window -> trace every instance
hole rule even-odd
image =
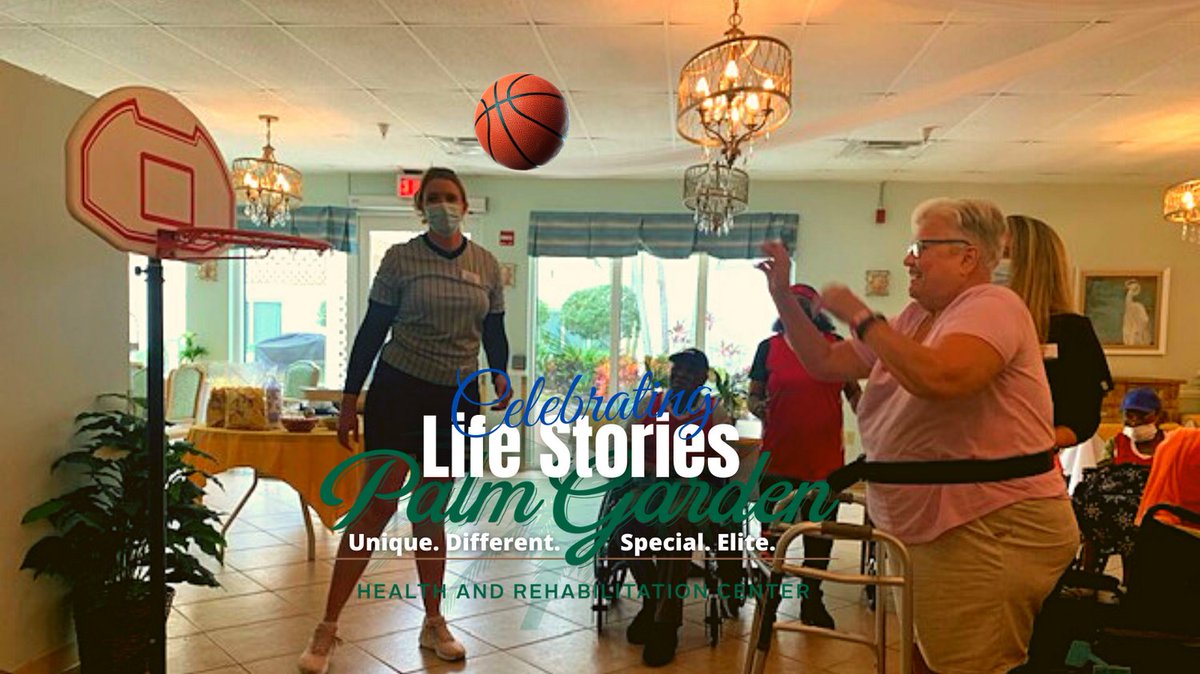
[[[575,375],[582,375],[580,385],[586,395],[593,383],[603,395],[634,389],[645,371],[648,358],[656,381],[663,381],[669,368],[666,356],[692,346],[705,350],[712,368],[728,376],[735,392],[744,392],[757,344],[770,335],[777,313],[765,286],[763,275],[749,259],[717,259],[701,253],[685,259],[664,259],[642,252],[635,256],[614,258],[536,257],[537,302],[533,377],[545,377],[544,395],[563,395]],[[620,278],[621,293],[613,293],[613,278]],[[613,382],[612,358],[618,358]]]
[[[187,301],[186,282],[189,263],[168,260],[163,262],[163,325],[165,370],[167,371],[179,365],[178,342],[187,328]],[[129,254],[128,259],[129,301],[129,345],[131,362],[146,365],[148,351],[147,334],[148,325],[146,276],[135,273],[137,268],[147,266],[147,257]]]
[[[278,250],[263,258],[246,260],[244,264],[244,320],[243,348],[244,360],[282,373],[291,363],[303,360],[315,361],[321,370],[321,385],[334,385],[344,372],[347,355],[347,307],[348,255],[340,252],[329,252]]]
[[[712,367],[721,369],[735,377],[747,376],[758,344],[771,335],[771,328],[778,315],[767,289],[763,273],[749,260],[731,260],[709,259],[706,289],[706,350]]]

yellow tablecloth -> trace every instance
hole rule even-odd
[[[233,430],[196,426],[189,431],[187,440],[216,460],[197,459],[195,466],[214,474],[236,467],[251,467],[263,476],[282,480],[292,487],[315,509],[324,525],[331,530],[336,520],[350,510],[361,484],[361,468],[357,465],[342,475],[334,490],[343,503],[336,507],[325,505],[320,496],[321,484],[329,472],[354,453],[339,445],[335,432],[318,428],[308,433],[292,433],[282,430],[259,431]]]

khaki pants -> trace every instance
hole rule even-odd
[[[926,663],[938,674],[982,674],[1005,673],[1025,662],[1036,614],[1077,551],[1080,539],[1071,504],[1067,499],[1038,499],[1019,502],[953,529],[930,542],[908,546],[914,571],[914,616],[917,639]]]

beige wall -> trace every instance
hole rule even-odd
[[[71,126],[91,98],[0,61],[0,228],[6,241],[0,248],[0,353],[5,394],[3,468],[0,473],[0,624],[0,670],[15,670],[54,651],[74,639],[61,585],[53,579],[34,580],[31,573],[17,570],[25,551],[46,529],[18,524],[26,509],[63,490],[66,481],[48,472],[53,459],[68,449],[75,414],[87,408],[99,392],[124,391],[127,373],[127,259],[69,217],[64,205],[64,141]]]
[[[816,286],[838,280],[861,292],[866,269],[891,269],[893,291],[889,298],[872,298],[874,306],[887,313],[897,312],[905,303],[906,272],[902,264],[903,249],[910,239],[908,215],[917,203],[933,196],[975,196],[995,200],[1005,212],[1023,213],[1043,218],[1061,233],[1077,267],[1088,269],[1172,269],[1166,356],[1110,357],[1114,374],[1192,378],[1200,367],[1200,333],[1193,329],[1200,313],[1200,246],[1181,243],[1177,229],[1164,223],[1159,216],[1161,189],[1158,185],[985,184],[963,183],[888,183],[887,192],[888,224],[874,225],[878,183],[754,181],[752,165],[751,204],[754,211],[789,211],[801,214],[797,277]],[[681,211],[679,181],[543,180],[525,177],[467,177],[470,193],[489,197],[488,214],[471,218],[468,225],[502,262],[518,263],[520,283],[508,296],[508,330],[515,354],[527,351],[525,319],[529,304],[528,260],[524,253],[529,212],[535,210]],[[392,174],[307,174],[306,203],[345,205],[349,194],[387,194],[395,187]],[[515,229],[518,243],[514,248],[499,248],[497,238],[500,229]]]

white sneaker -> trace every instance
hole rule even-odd
[[[315,629],[309,644],[300,657],[298,663],[298,671],[302,674],[326,674],[328,670],[331,656],[336,647],[342,642],[337,636],[337,622],[320,622]]]
[[[423,623],[419,639],[419,647],[434,651],[439,658],[449,661],[455,661],[464,659],[466,655],[466,650],[463,644],[454,637],[449,630],[443,616],[429,617],[427,615]]]

